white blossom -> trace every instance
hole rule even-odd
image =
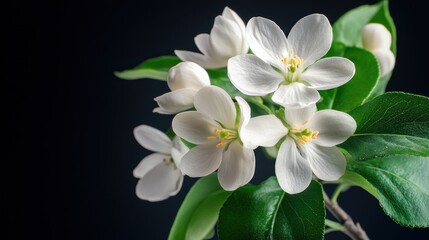
[[[287,38],[278,25],[272,21],[261,17],[255,17],[250,20],[246,29],[246,38],[254,55],[249,54],[241,55],[231,58],[228,63],[228,74],[234,86],[244,94],[252,96],[263,96],[274,92],[271,100],[285,107],[292,108],[300,108],[316,102],[321,98],[317,90],[324,90],[334,88],[344,84],[353,77],[355,70],[354,64],[346,58],[338,57],[332,57],[321,59],[330,48],[332,40],[332,28],[327,18],[323,15],[313,14],[300,19],[291,30]]]
[[[153,99],[158,103],[159,107],[155,108],[154,112],[165,114],[175,114],[179,112],[187,110],[193,107],[194,96],[198,90],[205,86],[210,85],[210,80],[208,74],[202,67],[195,63],[191,62],[182,62],[171,68],[168,73],[167,83],[171,91]]]
[[[377,23],[371,23],[366,25],[363,29],[362,36],[362,43],[364,48],[372,52],[378,61],[380,65],[380,70],[381,76],[385,75],[393,70],[395,63],[395,56],[391,50],[390,51],[392,40],[391,34],[384,25]]]
[[[249,139],[251,145],[256,146],[271,147],[282,140],[276,160],[275,169],[276,175],[280,185],[283,190],[291,194],[302,192],[309,186],[312,178],[312,173],[321,180],[332,181],[339,179],[345,173],[346,161],[345,157],[335,146],[342,143],[353,134],[356,129],[356,122],[351,116],[345,113],[334,110],[326,110],[316,111],[316,106],[312,104],[304,108],[286,109],[285,116],[287,127],[283,124],[281,120],[272,115],[260,116],[249,120],[243,137],[251,136]]]
[[[175,53],[178,57],[184,61],[191,61],[197,63],[203,67],[212,69],[226,67],[229,58],[240,54],[247,53],[249,48],[245,38],[245,25],[241,18],[232,10],[226,6],[221,16],[216,16],[213,28],[209,34],[204,33],[196,36],[194,40],[196,45],[201,52],[202,53],[189,52],[191,51],[176,50]]]
[[[175,195],[180,191],[183,181],[183,175],[179,169],[181,157],[189,150],[181,141],[177,136],[172,141],[162,132],[152,127],[145,125],[140,125],[134,129],[134,135],[139,144],[145,148],[154,152],[143,159],[133,171],[133,175],[139,179],[136,189],[137,196],[141,199],[151,201],[161,201]]]
[[[208,175],[218,169],[218,178],[221,186],[226,190],[232,191],[248,183],[254,175],[255,167],[255,158],[253,149],[246,146],[243,142],[246,139],[240,138],[241,130],[245,128],[250,118],[250,108],[245,100],[239,97],[235,97],[240,110],[240,115],[237,117],[237,110],[231,98],[223,89],[213,86],[209,86],[201,89],[195,96],[194,104],[197,111],[191,111],[180,113],[173,119],[172,127],[176,134],[186,140],[197,145],[182,157],[181,168],[182,172],[191,177],[200,177]]]

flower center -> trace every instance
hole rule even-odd
[[[281,60],[285,66],[289,73],[295,73],[298,68],[303,65],[302,64],[304,59],[300,58],[299,56],[295,55],[293,50],[290,50],[289,54],[288,55],[283,57]]]
[[[215,145],[218,149],[226,145],[224,144],[235,139],[238,137],[236,131],[227,129],[215,129],[214,132],[215,135],[211,135],[207,137],[209,141],[210,140],[217,141],[218,139],[219,143]]]
[[[293,128],[292,127],[291,132],[292,134],[294,139],[299,142],[299,143],[304,144],[313,140],[316,139],[319,133],[318,131],[314,131],[309,128],[305,128],[304,130]]]

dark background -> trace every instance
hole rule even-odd
[[[126,81],[115,78],[112,72],[129,68],[148,58],[173,53],[174,49],[196,50],[192,38],[199,33],[210,31],[215,16],[220,14],[225,6],[231,6],[246,22],[253,16],[264,16],[277,22],[286,32],[300,17],[317,12],[325,14],[332,23],[343,13],[356,6],[376,1],[302,1],[198,1],[192,2],[179,0],[174,2],[121,0],[117,1],[59,1],[51,3],[39,1],[17,2],[10,8],[5,8],[7,26],[13,26],[5,38],[13,40],[12,45],[3,45],[4,50],[12,50],[13,54],[7,61],[13,66],[4,71],[11,77],[4,77],[7,112],[5,130],[13,132],[6,140],[5,190],[1,195],[8,201],[2,205],[2,212],[6,212],[7,229],[11,239],[166,239],[175,215],[194,179],[186,178],[182,190],[177,196],[156,204],[140,200],[133,194],[137,180],[132,177],[132,170],[148,152],[137,144],[132,135],[133,127],[144,123],[167,131],[172,117],[151,113],[156,103],[151,99],[169,90],[164,82],[148,80]],[[429,95],[426,59],[428,55],[427,44],[423,36],[427,22],[424,7],[412,1],[391,1],[391,10],[398,32],[398,51],[397,66],[388,89]],[[410,229],[397,225],[385,215],[375,199],[361,189],[353,188],[338,199],[342,205],[363,227],[372,239],[429,239],[429,231],[424,229]],[[274,162],[258,158],[256,175],[252,182],[257,184],[274,173]],[[330,233],[325,239],[347,239],[340,233]]]

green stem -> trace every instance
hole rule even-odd
[[[331,200],[333,204],[337,204],[337,200],[340,194],[344,189],[344,188],[348,186],[347,184],[341,183],[343,184],[339,184],[332,195]]]
[[[331,230],[332,231],[344,231],[342,232],[346,231],[346,228],[341,224],[337,222],[327,219],[325,219],[325,225],[329,227]],[[326,234],[326,231],[325,232]]]

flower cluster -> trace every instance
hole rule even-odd
[[[262,17],[252,17],[246,25],[234,11],[226,7],[221,16],[216,17],[210,34],[200,34],[195,37],[195,43],[201,53],[179,50],[174,51],[182,61],[168,71],[167,83],[171,91],[154,99],[159,105],[153,111],[162,114],[176,114],[172,122],[172,129],[176,135],[172,140],[158,130],[142,125],[135,129],[135,137],[142,146],[157,153],[147,156],[133,172],[140,180],[137,186],[137,194],[140,198],[151,201],[159,201],[174,195],[180,190],[184,175],[192,177],[203,177],[217,171],[220,185],[226,190],[232,191],[250,182],[255,172],[255,159],[254,150],[259,147],[273,147],[277,150],[275,173],[282,189],[291,194],[300,193],[308,187],[313,177],[327,181],[335,181],[345,173],[346,158],[336,146],[347,140],[356,130],[356,121],[346,113],[334,110],[317,110],[316,103],[322,99],[318,91],[337,88],[353,78],[356,69],[352,61],[342,57],[325,57],[332,44],[332,28],[327,18],[320,14],[309,15],[299,20],[292,28],[287,36],[275,22]],[[374,54],[379,62],[382,75],[387,74],[393,69],[395,58],[390,49],[390,34],[381,24],[368,24],[363,30],[363,46]],[[234,95],[219,86],[214,86],[206,69],[226,68],[230,83],[241,93]],[[271,108],[264,114],[254,113],[253,101],[271,103]]]

